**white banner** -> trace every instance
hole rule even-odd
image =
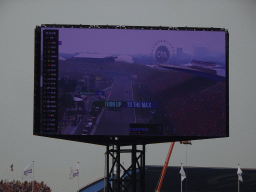
[[[237,170],[238,177],[240,181],[243,181],[242,176],[242,171],[238,165],[238,172]]]
[[[69,168],[71,169],[70,178],[71,179],[72,179],[77,176],[79,176],[79,165],[78,165],[74,168]]]
[[[181,174],[181,176],[182,182],[186,177],[183,167],[181,167],[181,169],[179,173]]]
[[[30,178],[34,177],[33,176],[33,163],[32,163],[26,167],[23,172],[23,179]]]

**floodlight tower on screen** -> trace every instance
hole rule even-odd
[[[89,142],[111,137],[141,139],[145,138],[152,143],[185,140],[225,137],[229,137],[228,125],[228,30],[217,28],[174,28],[102,26],[71,26],[45,25],[36,28],[35,94],[34,122],[34,134],[44,136]]]

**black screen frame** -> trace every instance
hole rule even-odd
[[[73,25],[51,24],[44,24],[40,26],[36,26],[35,31],[34,59],[34,98],[33,121],[33,135],[59,139],[87,143],[102,145],[117,144],[124,146],[135,144],[139,145],[146,144],[150,144],[170,142],[190,140],[200,140],[204,139],[221,138],[219,137],[179,136],[161,136],[157,137],[153,136],[126,136],[106,135],[102,136],[94,135],[87,136],[77,135],[68,135],[44,134],[40,132],[41,116],[42,110],[40,105],[41,99],[40,79],[41,69],[41,28],[87,28],[110,29],[126,29],[155,30],[174,30],[197,31],[225,31],[226,60],[226,136],[224,137],[229,137],[229,33],[227,29],[222,28],[184,27],[171,27],[141,26],[107,25]]]

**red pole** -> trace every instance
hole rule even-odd
[[[166,171],[169,161],[171,155],[175,142],[172,142],[168,152],[168,154],[163,168],[160,179],[158,185],[156,192],[160,192],[160,191],[162,184]]]

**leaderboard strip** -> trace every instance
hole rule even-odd
[[[47,133],[56,133],[58,128],[57,124],[58,120],[57,121],[58,113],[57,109],[58,87],[58,48],[59,40],[58,42],[59,36],[58,38],[59,33],[58,30],[44,30],[43,33],[43,90],[42,107],[43,113],[42,122],[43,120],[42,127],[43,131]]]

